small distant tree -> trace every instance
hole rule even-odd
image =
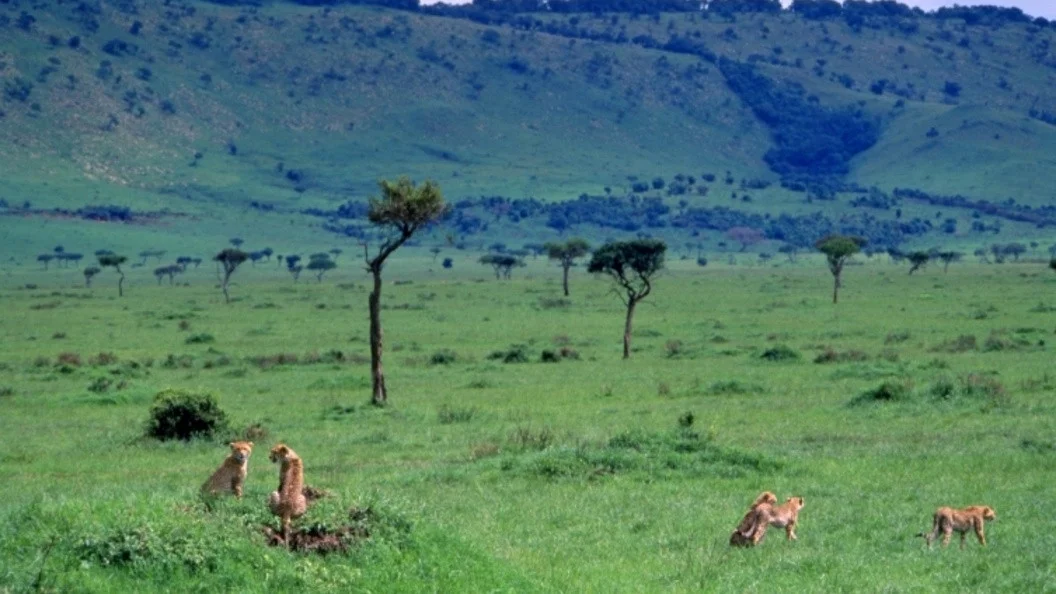
[[[445,269],[451,269],[453,266],[453,262],[452,258],[448,257],[446,257],[442,262],[442,267]]]
[[[439,247],[433,247],[429,249],[429,251],[433,256],[433,262],[435,263],[436,260],[438,256],[442,251],[443,250]]]
[[[100,267],[113,267],[119,275],[119,281],[118,285],[119,291],[119,296],[123,296],[123,283],[125,276],[120,267],[123,264],[127,261],[127,256],[119,255],[112,253],[97,256]]]
[[[236,237],[232,237],[234,238],[229,239],[230,244],[234,246],[235,248],[239,248],[243,245],[244,241],[242,238]]]
[[[909,272],[910,275],[917,270],[925,266],[930,260],[930,255],[928,252],[920,251],[914,251],[908,255],[908,259],[911,265]]]
[[[948,273],[948,268],[950,264],[961,260],[963,256],[962,252],[954,251],[940,251],[938,257],[943,263],[944,273]]]
[[[726,237],[729,239],[740,243],[741,247],[739,251],[744,252],[749,246],[762,241],[764,237],[761,230],[753,228],[740,226],[741,227],[733,227],[727,230]]]
[[[298,282],[299,276],[304,267],[299,264],[302,256],[296,255],[288,255],[286,258],[286,265],[288,270],[296,283]]]
[[[202,261],[202,258],[201,258],[196,257],[191,260],[195,265],[196,270],[200,265]]]
[[[549,259],[557,261],[561,266],[563,270],[563,288],[565,297],[569,296],[569,291],[568,280],[570,268],[575,265],[575,260],[585,256],[590,252],[590,245],[583,238],[572,238],[564,242],[551,242],[544,245],[546,251]]]
[[[524,243],[523,248],[532,254],[534,258],[538,259],[538,256],[546,252],[547,250],[544,244],[536,243]]]
[[[652,239],[639,239],[630,241],[607,243],[594,252],[587,271],[593,274],[607,274],[616,284],[616,293],[627,307],[623,340],[623,359],[630,358],[633,320],[636,305],[651,293],[653,278],[664,268],[664,257],[667,246],[663,241]]]
[[[1006,244],[1005,249],[1005,254],[1012,256],[1014,261],[1018,262],[1020,256],[1027,252],[1027,248],[1024,244],[1016,242]]]
[[[478,258],[481,264],[493,266],[494,271],[497,279],[505,278],[507,280],[511,278],[512,269],[515,267],[524,266],[524,261],[515,256],[508,254],[487,254]]]
[[[268,262],[271,258],[274,253],[273,249],[269,247],[266,247],[260,252]]]
[[[44,266],[44,270],[48,270],[49,264],[55,258],[54,254],[46,253],[45,254],[41,254],[37,256],[37,261],[42,262]]]
[[[784,244],[778,248],[778,252],[785,255],[788,259],[790,263],[795,263],[796,261],[799,249],[798,247],[792,244]]]
[[[987,250],[981,248],[977,248],[979,249],[974,250],[973,254],[978,258],[980,262],[989,264],[990,262]]]
[[[992,244],[990,248],[991,253],[994,257],[994,261],[999,264],[1003,264],[1007,258],[1006,246],[999,244]]]
[[[828,266],[834,278],[833,303],[838,303],[838,291],[841,286],[841,277],[844,266],[849,258],[860,251],[866,241],[859,237],[839,235],[829,235],[816,242],[815,247],[826,256]]]
[[[333,269],[337,266],[335,262],[328,258],[317,258],[310,261],[307,267],[310,270],[316,273],[317,281],[321,283],[323,275],[328,271]]]
[[[185,270],[187,267],[193,260],[191,257],[181,256],[176,259],[176,264]]]
[[[331,254],[333,260],[337,261],[336,260],[343,252],[343,250],[339,248],[331,248],[333,249],[329,250],[329,254]]]
[[[447,210],[440,188],[431,180],[417,186],[407,176],[394,181],[383,180],[379,182],[381,196],[369,199],[368,220],[374,225],[382,229],[384,234],[375,254],[371,256],[368,244],[364,242],[364,257],[368,270],[373,277],[373,288],[368,298],[370,322],[370,336],[372,391],[372,403],[377,406],[387,406],[387,394],[382,366],[383,336],[380,315],[380,301],[382,286],[382,271],[386,259],[416,233],[442,217]]]
[[[79,253],[72,253],[68,252],[64,254],[65,261],[66,260],[74,263],[75,267],[79,267],[79,263],[84,258],[83,254]]]
[[[252,265],[255,266],[258,261],[264,259],[264,255],[262,251],[253,251],[248,254]]]
[[[83,272],[85,279],[86,287],[89,288],[91,287],[91,281],[94,276],[100,272],[100,268],[93,266],[84,268]]]
[[[236,248],[226,248],[217,254],[214,259],[223,269],[223,274],[221,282],[222,291],[225,297],[225,303],[230,303],[230,299],[228,289],[230,279],[237,268],[249,258],[248,254]]]
[[[170,285],[174,284],[174,276],[177,274],[182,273],[183,269],[180,265],[176,264],[159,267],[154,270],[154,273],[157,278],[159,286],[161,283],[162,277],[168,276],[170,281]]]

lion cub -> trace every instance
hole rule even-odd
[[[274,463],[281,463],[279,477],[279,485],[278,490],[271,493],[268,500],[268,505],[271,512],[281,518],[282,539],[288,545],[291,520],[302,516],[307,508],[307,500],[303,492],[304,481],[303,474],[303,463],[301,459],[294,451],[284,444],[280,443],[272,448],[269,455],[270,460]]]
[[[222,492],[231,491],[239,499],[243,493],[243,486],[248,470],[248,460],[252,451],[253,443],[245,441],[230,442],[231,454],[227,456],[220,466],[201,487],[202,492],[211,495],[216,495]]]
[[[960,547],[964,549],[967,532],[973,529],[982,547],[987,545],[984,530],[985,520],[996,520],[996,514],[992,507],[986,506],[971,506],[960,509],[956,509],[944,506],[937,509],[933,517],[933,530],[929,533],[920,533],[916,536],[924,537],[929,549],[941,531],[943,535],[943,546],[947,547],[954,531],[960,534]]]
[[[746,522],[751,527],[746,531],[741,530],[741,535],[749,540],[752,546],[759,544],[765,537],[768,527],[772,525],[785,528],[787,540],[796,540],[795,528],[798,521],[798,513],[804,505],[804,499],[800,497],[791,497],[783,504],[775,506],[769,503],[763,503],[755,507],[754,511],[750,512],[751,518]],[[742,521],[742,525],[746,523]]]
[[[750,537],[755,513],[758,507],[764,504],[771,505],[777,502],[776,496],[769,491],[765,491],[758,496],[748,510],[737,527],[730,535],[730,546],[748,546],[751,544]]]

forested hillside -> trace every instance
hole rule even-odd
[[[0,196],[4,201],[3,232],[46,245],[40,225],[58,218],[66,233],[97,241],[78,221],[115,220],[126,224],[107,239],[140,245],[145,237],[188,236],[206,242],[250,228],[262,238],[315,238],[317,228],[361,238],[364,202],[379,178],[404,174],[438,181],[455,208],[443,231],[462,243],[541,240],[567,232],[601,238],[629,232],[656,235],[706,251],[730,242],[729,229],[758,229],[769,247],[806,247],[826,231],[859,232],[876,248],[918,244],[985,245],[999,240],[1050,240],[1056,206],[1045,182],[1056,172],[1055,27],[1013,9],[957,8],[927,14],[894,2],[797,0],[788,11],[772,0],[714,0],[702,11],[696,2],[618,0],[478,2],[468,6],[419,6],[408,0],[377,3],[9,0],[0,4]]]

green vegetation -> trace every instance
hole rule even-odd
[[[540,296],[562,298],[561,271],[540,257],[509,283],[475,282],[480,270],[450,271],[431,279],[428,256],[391,260],[386,284],[390,407],[371,407],[368,321],[355,314],[370,285],[292,284],[280,267],[245,270],[240,300],[225,308],[212,268],[184,272],[188,287],[157,286],[147,270],[128,275],[137,288],[120,301],[102,288],[85,289],[75,269],[61,288],[3,288],[0,298],[13,314],[3,327],[0,474],[10,486],[0,507],[0,590],[111,591],[233,590],[462,591],[747,591],[764,575],[778,576],[770,591],[813,592],[824,575],[825,590],[1042,591],[1048,586],[1055,535],[1037,529],[1053,474],[1051,339],[1054,317],[1052,276],[1031,263],[996,266],[966,262],[943,275],[918,276],[875,258],[855,268],[855,282],[843,289],[855,307],[833,311],[823,290],[828,276],[815,255],[787,270],[669,263],[635,332],[634,358],[624,361],[611,323],[622,311],[607,282],[584,280],[575,300],[557,309],[539,309]],[[329,492],[298,525],[337,547],[326,556],[271,547],[262,527],[277,525],[262,503],[277,482],[265,448],[282,440],[304,456],[307,484]],[[759,549],[732,552],[725,541],[747,505],[762,489],[807,498],[796,544],[772,537]],[[928,551],[913,535],[927,528],[935,506],[981,503],[998,509],[987,547]],[[223,497],[206,510],[197,489],[226,453],[225,441],[248,437],[257,443],[242,501]],[[150,419],[218,419],[212,437],[162,441],[142,437]],[[17,280],[42,282],[56,272],[32,267]],[[972,349],[936,349],[969,334]]]

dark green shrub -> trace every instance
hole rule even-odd
[[[523,345],[513,345],[507,350],[503,351],[501,350],[490,353],[487,358],[490,360],[500,360],[505,363],[525,363],[529,361],[529,357],[527,352],[527,348]]]
[[[443,349],[436,352],[430,357],[430,363],[434,365],[447,365],[456,362],[458,358],[457,353],[449,349]]]
[[[785,361],[794,361],[800,359],[800,354],[791,348],[785,345],[776,345],[762,352],[761,358],[765,360],[774,362]]]
[[[560,362],[561,358],[559,354],[554,351],[546,349],[541,352],[540,361],[544,363],[555,363]]]
[[[216,340],[213,335],[206,333],[201,333],[188,336],[185,340],[185,344],[207,344],[212,343]]]
[[[910,400],[913,395],[913,384],[911,380],[907,379],[899,380],[885,381],[880,386],[862,393],[852,401],[852,404],[860,404],[868,402],[905,402]]]
[[[215,438],[227,432],[229,427],[226,415],[220,408],[212,395],[194,393],[173,389],[168,389],[156,394],[151,410],[146,432],[148,436],[161,440],[189,440],[195,438]]]

